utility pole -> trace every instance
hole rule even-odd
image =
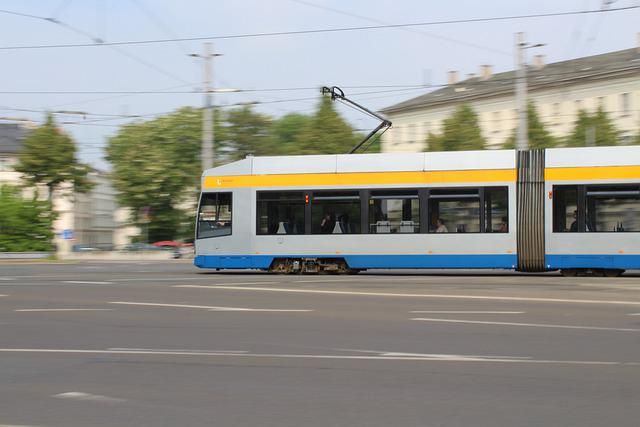
[[[524,50],[525,44],[523,31],[516,33],[515,49],[516,51],[516,104],[518,116],[518,122],[516,144],[516,149],[520,151],[528,149],[528,127],[527,100],[526,67],[524,56]]]
[[[214,161],[214,140],[215,142],[214,128],[213,87],[213,68],[212,59],[217,56],[222,56],[213,52],[213,47],[211,42],[204,42],[203,55],[195,54],[190,54],[189,56],[203,58],[204,71],[203,80],[204,102],[203,115],[202,136],[201,159],[203,171],[213,167]]]
[[[515,37],[516,73],[516,104],[518,116],[518,122],[516,144],[516,150],[527,150],[529,145],[528,142],[528,116],[527,93],[527,83],[525,51],[527,49],[545,46],[545,44],[540,43],[532,45],[525,41],[525,34],[522,32],[518,32]]]

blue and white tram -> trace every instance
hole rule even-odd
[[[227,269],[257,269],[288,273],[355,272],[365,269],[408,268],[514,269],[521,271],[561,270],[569,276],[583,271],[615,275],[640,266],[640,146],[629,147],[573,148],[521,151],[505,150],[491,151],[264,157],[252,157],[205,171],[197,217],[195,265],[202,268]]]

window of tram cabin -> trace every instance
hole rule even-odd
[[[262,235],[285,234],[305,234],[305,194],[302,192],[270,192],[257,192],[257,234]]]
[[[418,233],[420,229],[419,198],[417,190],[380,190],[376,191],[372,191],[369,200],[369,232],[373,234],[398,233]]]
[[[232,193],[227,193],[203,193],[201,197],[200,206],[198,214],[197,235],[198,239],[224,236],[232,234]]]
[[[585,191],[585,207],[586,231],[593,232],[640,232],[640,185],[636,184],[631,185],[600,185],[586,186]]]
[[[476,188],[472,189],[433,189],[429,191],[428,208],[429,227],[428,229],[430,233],[476,233],[481,231],[480,222],[480,190]]]
[[[574,185],[562,185],[558,186],[553,186],[553,232],[576,232],[584,230],[582,215],[582,211],[578,214],[578,186]]]
[[[361,231],[361,208],[359,191],[313,191],[311,207],[311,226],[312,234],[359,234]]]
[[[508,216],[508,187],[485,187],[484,191],[485,217],[484,216],[485,232],[490,233],[506,233],[509,231],[508,227],[509,223]]]

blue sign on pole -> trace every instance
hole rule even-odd
[[[74,238],[73,234],[73,230],[69,229],[64,229],[62,233],[62,236],[64,240],[71,240]]]

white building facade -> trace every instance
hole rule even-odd
[[[89,173],[88,179],[94,183],[94,187],[86,194],[78,193],[74,194],[69,185],[61,185],[52,196],[53,207],[57,217],[53,224],[54,234],[54,244],[59,253],[67,253],[72,251],[74,246],[104,249],[110,249],[123,240],[120,233],[129,233],[133,231],[117,221],[124,221],[123,215],[117,215],[118,209],[115,191],[111,185],[109,177],[103,172],[94,170]],[[22,148],[22,142],[28,134],[29,129],[15,124],[0,123],[0,185],[7,185],[18,186],[23,185],[21,174],[14,170],[20,152]],[[39,190],[40,197],[44,199],[48,196],[46,187],[42,186]],[[31,197],[32,189],[26,188],[22,191],[25,197]],[[121,243],[129,243],[130,239]]]
[[[546,129],[555,137],[564,137],[571,133],[579,111],[584,110],[592,114],[600,105],[606,111],[620,132],[620,144],[630,144],[640,131],[640,47],[545,65],[540,55],[527,70],[528,99],[535,104],[539,116]],[[449,72],[449,85],[440,89],[386,108],[381,111],[393,122],[393,127],[383,135],[382,152],[417,152],[426,150],[426,138],[429,132],[437,134],[442,132],[443,121],[449,117],[460,104],[468,103],[478,115],[479,123],[488,148],[500,148],[513,133],[517,125],[517,108],[515,94],[515,71],[493,74],[490,66],[483,65],[479,75],[461,81],[457,81],[457,72]]]

